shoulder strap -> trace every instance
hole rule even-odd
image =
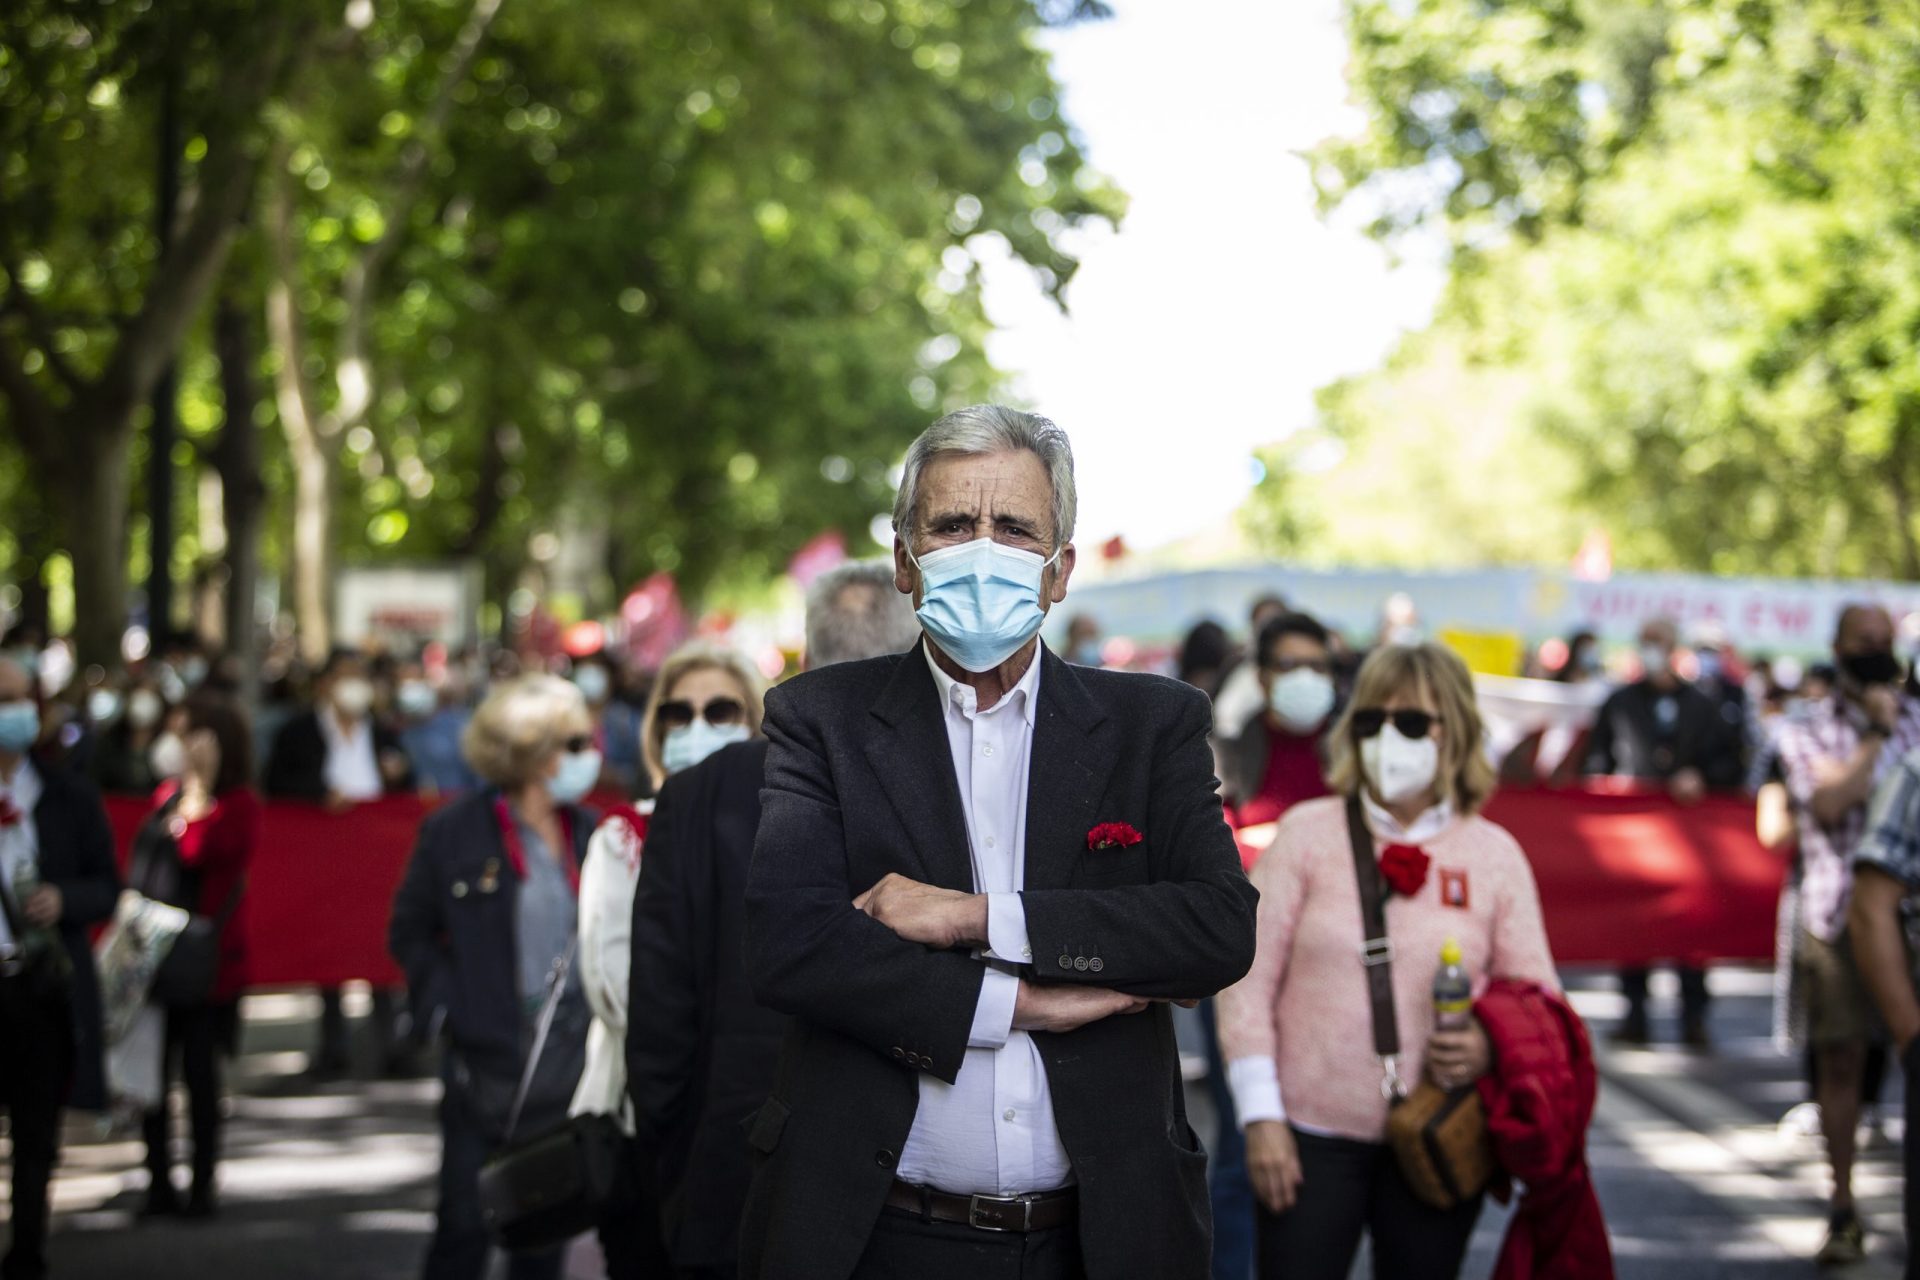
[[[534,1041],[515,1094],[502,1144],[511,1143],[550,1031],[578,943],[577,930],[549,975],[547,994],[538,1018]]]
[[[1383,1066],[1382,1092],[1392,1101],[1406,1096],[1407,1088],[1398,1071],[1399,1044],[1392,977],[1393,946],[1387,934],[1385,915],[1385,890],[1361,800],[1356,795],[1348,799],[1347,822],[1359,893],[1363,928],[1362,964],[1366,967],[1375,1051]]]

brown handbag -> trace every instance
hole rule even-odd
[[[1407,1182],[1418,1198],[1437,1209],[1451,1209],[1481,1194],[1499,1172],[1477,1085],[1449,1091],[1423,1080],[1409,1093],[1399,1073],[1399,1042],[1392,984],[1392,948],[1385,925],[1385,888],[1358,796],[1348,802],[1348,828],[1360,894],[1364,932],[1363,961],[1367,968],[1375,1048],[1383,1067],[1383,1091],[1391,1104],[1386,1137]]]

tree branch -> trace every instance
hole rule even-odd
[[[11,311],[23,319],[30,337],[43,353],[50,369],[72,394],[78,395],[85,385],[55,346],[52,329],[45,314],[21,284],[17,261],[10,252],[0,251],[0,268],[6,272],[10,282],[7,293],[0,300],[0,310]]]
[[[361,422],[373,400],[373,379],[367,349],[368,314],[384,268],[399,247],[427,171],[430,145],[444,130],[459,85],[463,83],[503,0],[476,0],[450,51],[450,66],[420,126],[403,151],[395,173],[388,215],[381,233],[348,268],[341,283],[346,315],[340,329],[335,375],[339,394],[334,412],[343,428]]]
[[[239,68],[223,87],[228,129],[207,131],[209,147],[186,222],[157,270],[139,314],[125,327],[97,387],[99,417],[110,421],[145,398],[181,343],[189,321],[217,280],[252,195],[261,164],[261,150],[253,127],[265,105],[304,52],[305,23],[290,20],[282,9],[279,25],[253,61]]]

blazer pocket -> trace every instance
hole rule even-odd
[[[771,1155],[777,1147],[790,1113],[789,1107],[778,1098],[770,1096],[755,1114],[747,1118],[743,1123],[749,1145],[763,1154]]]

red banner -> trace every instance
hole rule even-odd
[[[1487,815],[1515,835],[1534,866],[1555,958],[1563,964],[1624,963],[1677,958],[1765,961],[1772,958],[1776,905],[1784,863],[1758,846],[1750,800],[1718,796],[1686,809],[1660,796],[1516,789],[1497,794]],[[401,977],[387,954],[385,935],[392,900],[428,804],[403,796],[365,804],[337,816],[312,805],[278,802],[265,805],[261,838],[238,920],[248,942],[248,985],[256,987],[332,984],[358,979],[391,986]],[[108,811],[123,855],[149,806],[144,799],[109,797]]]

